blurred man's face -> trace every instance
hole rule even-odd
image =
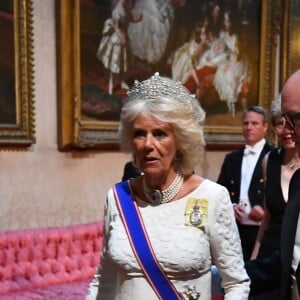
[[[263,117],[261,114],[254,112],[251,111],[246,113],[243,120],[243,134],[245,138],[246,144],[252,146],[254,145],[262,139],[264,138],[267,131],[268,126],[267,123],[263,123]]]

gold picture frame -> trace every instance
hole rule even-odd
[[[86,117],[83,113],[83,100],[82,93],[84,93],[82,86],[84,79],[86,68],[92,65],[100,68],[100,62],[95,58],[101,34],[100,20],[103,28],[104,19],[109,16],[107,6],[104,8],[103,4],[109,1],[93,1],[67,0],[61,1],[57,0],[56,4],[57,28],[58,95],[58,148],[62,151],[73,149],[118,149],[117,138],[118,118]],[[245,24],[253,24],[258,23],[256,42],[252,43],[258,47],[254,68],[256,72],[252,98],[252,104],[257,104],[269,109],[269,105],[274,95],[275,56],[279,21],[276,16],[280,13],[281,7],[280,0],[273,1],[269,0],[255,1],[249,0],[242,3],[249,5],[259,2],[258,19],[251,23],[251,16],[244,20]],[[212,117],[208,118],[205,125],[205,135],[208,149],[228,149],[233,148],[243,143],[243,139],[241,127],[241,118],[242,110],[234,120],[234,124],[224,122]],[[90,39],[95,32],[98,36],[98,42],[96,46]],[[93,47],[89,60],[83,55]],[[98,3],[98,7],[83,6],[87,3]],[[140,73],[135,77],[139,80],[143,78]],[[230,1],[235,5],[238,1]],[[153,72],[153,64],[149,67]],[[99,80],[105,80],[99,75]],[[249,11],[245,8],[245,15]],[[254,55],[247,53],[250,57]]]
[[[300,39],[300,5],[299,1],[295,0],[291,0],[289,1],[283,1],[283,10],[284,12],[282,20],[281,43],[281,63],[280,82],[281,88],[285,82],[290,75],[300,68],[300,51],[299,47]]]
[[[0,64],[2,76],[0,78],[0,146],[29,146],[35,143],[35,118],[34,95],[33,47],[33,5],[32,0],[14,0],[12,1],[2,1],[0,5],[1,24],[0,25],[2,38],[2,42],[0,48]]]

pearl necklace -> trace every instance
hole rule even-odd
[[[169,186],[169,187],[164,190],[161,191],[157,189],[151,189],[146,186],[145,177],[143,177],[143,182],[142,180],[144,194],[146,195],[148,201],[151,203],[156,205],[161,204],[167,203],[170,201],[177,195],[183,184],[183,180],[184,178],[182,174],[181,173],[177,173],[173,181]]]

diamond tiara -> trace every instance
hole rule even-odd
[[[135,80],[134,85],[131,90],[128,91],[128,101],[137,99],[144,100],[148,100],[158,98],[166,98],[171,100],[176,101],[184,105],[190,105],[193,112],[193,117],[199,121],[203,121],[205,114],[195,96],[190,93],[182,84],[171,79],[166,77],[161,77],[157,71],[155,74],[148,79],[140,82],[137,80]]]

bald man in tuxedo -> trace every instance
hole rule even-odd
[[[300,168],[294,174],[291,179],[289,187],[289,194],[288,201],[285,212],[282,225],[280,250],[276,252],[270,257],[263,259],[250,261],[246,263],[246,268],[251,280],[251,293],[254,295],[280,286],[280,300],[300,300],[300,269],[299,265],[300,259]],[[282,90],[282,103],[281,107],[286,126],[292,129],[292,137],[295,143],[299,156],[299,160],[295,162],[298,168],[300,167],[300,69],[289,77]]]

